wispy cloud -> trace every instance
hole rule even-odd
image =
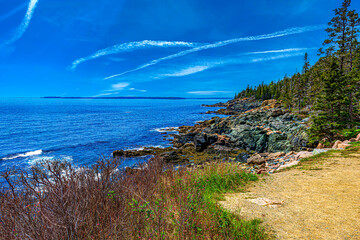
[[[114,95],[119,94],[119,92],[109,92],[105,93],[101,93],[93,96],[91,97],[100,97]]]
[[[187,92],[188,94],[199,95],[214,95],[218,94],[231,93],[231,91],[191,91]]]
[[[131,88],[128,90],[132,91],[144,92],[142,93],[147,92],[147,90],[142,90],[134,88]]]
[[[118,83],[112,84],[110,88],[106,90],[104,90],[100,93],[98,95],[92,96],[95,97],[107,96],[112,95],[119,94],[119,92],[124,90],[133,91],[144,93],[148,91],[146,90],[142,90],[134,88],[133,87],[129,88],[130,84],[131,83],[125,82],[120,82]]]
[[[31,21],[33,15],[38,3],[38,0],[30,0],[27,11],[23,20],[21,24],[16,31],[13,37],[5,43],[6,45],[11,44],[15,42],[20,39],[27,29]]]
[[[103,79],[109,79],[117,77],[133,72],[155,65],[161,62],[169,60],[187,55],[196,52],[204,50],[222,47],[227,45],[245,41],[255,41],[274,38],[282,37],[312,31],[323,29],[326,26],[322,25],[318,25],[314,26],[299,27],[291,28],[269,34],[265,34],[256,36],[250,36],[246,37],[227,40],[201,46],[197,47],[174,54],[161,58],[153,60],[149,62],[134,69],[123,72],[119,74],[113,75]]]
[[[297,56],[301,56],[304,54],[301,52],[297,52],[299,53],[286,54],[282,54],[268,57],[260,58],[251,59],[250,61],[253,62],[259,62],[275,60],[285,58],[293,57]]]
[[[142,40],[144,41],[135,42],[131,42],[119,44],[103,49],[100,50],[87,57],[80,58],[72,62],[71,69],[74,70],[76,69],[78,65],[87,61],[99,58],[103,56],[121,53],[124,52],[128,52],[137,50],[156,47],[161,48],[184,47],[196,47],[204,44],[188,42],[178,41],[160,41]]]
[[[295,52],[302,52],[315,49],[316,48],[290,48],[288,49],[273,50],[263,51],[253,52],[243,53],[243,55],[249,55],[260,54],[277,53]]]
[[[1,22],[9,18],[24,8],[26,8],[27,4],[28,3],[25,3],[17,7],[11,11],[6,14],[2,16],[0,16],[0,22]]]
[[[200,65],[196,66],[193,66],[185,68],[180,70],[176,70],[176,71],[171,73],[161,74],[160,77],[179,77],[193,74],[204,71],[212,67],[211,65]]]
[[[261,62],[266,61],[270,61],[279,59],[299,56],[304,54],[308,50],[313,48],[291,48],[293,49],[288,49],[272,50],[260,52],[250,52],[237,55],[229,57],[212,60],[203,60],[196,64],[192,64],[188,66],[184,67],[180,69],[172,69],[167,73],[161,73],[153,78],[157,79],[169,77],[179,77],[194,74],[208,70],[213,68],[220,67],[226,65]],[[271,54],[271,56],[259,58],[252,57],[248,57],[244,58],[244,56],[257,55],[260,54],[264,54],[268,55]]]
[[[118,82],[120,83],[113,84],[111,85],[111,89],[107,91],[118,91],[123,90],[130,85],[130,83],[124,82]]]

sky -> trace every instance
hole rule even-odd
[[[318,59],[317,52],[326,36],[325,28],[327,23],[333,16],[333,9],[342,4],[340,0],[255,0],[249,1],[229,0],[44,0],[0,0],[0,97],[80,96],[85,97],[148,96],[171,97],[232,97],[248,85],[252,86],[277,80],[301,70],[305,52],[308,52],[312,65]],[[351,8],[360,11],[360,1],[353,1]]]

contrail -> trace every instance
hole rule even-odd
[[[198,43],[185,42],[181,41],[159,41],[143,40],[143,41],[118,44],[104,49],[102,49],[89,56],[75,60],[72,64],[71,69],[74,70],[80,64],[84,62],[98,58],[103,56],[125,52],[135,51],[136,50],[154,47],[166,48],[175,47],[197,47],[202,45],[206,45],[206,43],[202,44]]]
[[[7,44],[11,44],[15,42],[19,39],[20,39],[27,29],[29,25],[38,2],[38,0],[30,0],[27,11],[23,20],[21,24],[16,31],[15,35],[9,40],[6,43],[5,41],[6,46]]]
[[[154,60],[151,61],[134,69],[123,72],[119,74],[114,75],[104,78],[105,80],[117,77],[133,72],[140,70],[159,63],[164,61],[180,57],[196,52],[208,49],[216,48],[239,42],[248,41],[254,41],[268,39],[275,38],[307,32],[322,29],[326,26],[322,25],[317,25],[315,26],[299,27],[291,28],[269,34],[265,34],[256,36],[252,36],[227,40],[201,46],[192,48],[188,50],[182,51],[178,53]]]

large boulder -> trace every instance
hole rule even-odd
[[[218,140],[218,136],[215,134],[211,134],[202,133],[195,135],[194,139],[194,143],[196,150],[196,151],[201,152],[205,150],[208,146],[214,143]]]
[[[358,141],[360,141],[360,133],[359,133],[356,138],[355,140]]]
[[[332,147],[332,149],[338,149],[339,148],[339,144],[341,144],[341,141],[339,140],[337,140]]]
[[[264,159],[260,154],[254,154],[254,155],[250,157],[247,161],[248,164],[255,164],[259,165],[265,163],[266,161],[265,157]]]
[[[298,160],[309,157],[310,157],[314,154],[312,152],[302,151],[300,152],[295,155],[295,159]]]

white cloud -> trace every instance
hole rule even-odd
[[[141,90],[133,88],[131,88],[128,90],[134,91],[143,92],[147,92],[147,90]]]
[[[291,48],[287,49],[273,50],[264,51],[252,52],[245,53],[242,55],[248,55],[261,54],[276,53],[293,52],[301,51],[302,52],[306,52],[304,51],[315,49],[313,48]]]
[[[259,58],[251,59],[251,62],[259,62],[275,60],[283,58],[287,58],[291,57],[300,56],[304,54],[301,52],[298,53],[288,54],[284,54],[268,57],[263,58]]]
[[[231,91],[191,91],[187,92],[188,94],[201,95],[214,95],[218,94],[231,93]]]
[[[154,77],[154,79],[159,79],[169,77],[178,77],[185,76],[189,75],[208,70],[213,68],[220,67],[226,65],[237,64],[252,63],[275,60],[285,58],[293,57],[303,55],[306,50],[310,50],[307,48],[296,48],[292,49],[288,49],[272,50],[260,52],[250,52],[237,55],[229,57],[230,58],[213,59],[209,61],[204,61],[200,62],[196,65],[193,64],[184,68],[174,70],[174,69],[170,70],[170,73],[160,74]],[[245,59],[246,58],[239,58],[239,56],[254,55],[258,54],[272,54],[272,56],[260,58],[249,57]]]
[[[118,91],[123,90],[130,85],[129,83],[125,82],[118,82],[120,83],[113,84],[111,85],[111,89],[107,91]]]
[[[97,95],[93,96],[94,97],[99,97],[113,95],[119,94],[119,92],[110,92],[108,93],[101,93]]]
[[[78,65],[87,61],[99,58],[103,56],[121,53],[124,52],[128,52],[143,49],[155,47],[163,48],[180,47],[196,47],[204,44],[188,42],[178,41],[161,41],[143,40],[143,41],[123,43],[119,44],[103,49],[99,50],[91,55],[86,57],[80,58],[72,62],[71,70],[75,70]]]
[[[6,44],[11,44],[15,42],[19,39],[20,39],[27,29],[29,25],[38,2],[38,0],[30,0],[27,11],[23,20],[21,24],[16,31],[13,37],[4,44],[8,45]]]
[[[265,34],[256,36],[250,36],[246,37],[227,40],[192,48],[192,49],[187,50],[161,58],[153,60],[149,62],[134,69],[130,70],[104,78],[105,79],[109,79],[117,77],[133,72],[155,65],[161,62],[169,60],[187,55],[196,52],[208,49],[216,48],[225,46],[231,44],[246,41],[254,41],[275,38],[282,37],[290,35],[298,34],[302,33],[322,29],[325,27],[322,25],[318,25],[316,26],[298,27],[287,29],[269,34]]]
[[[172,73],[161,74],[160,77],[179,77],[193,74],[204,71],[212,67],[210,66],[204,65],[201,65],[197,66],[192,66],[184,69],[178,70]]]

